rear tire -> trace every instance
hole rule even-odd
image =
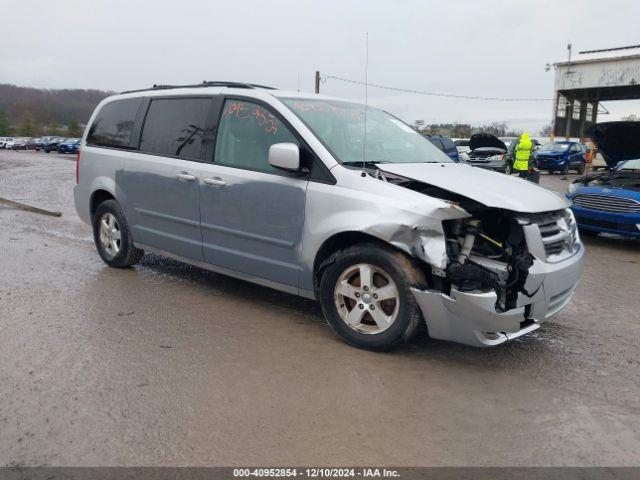
[[[126,268],[138,262],[145,252],[137,248],[133,244],[133,240],[132,235],[123,211],[118,203],[114,200],[107,200],[99,204],[92,219],[94,237],[94,241],[98,252],[103,261],[109,266],[117,268]]]
[[[580,164],[577,170],[578,174],[583,175],[585,171],[585,164]]]
[[[563,175],[567,175],[569,172],[569,166],[567,163],[562,169],[560,173]]]
[[[319,298],[324,315],[334,332],[347,343],[355,347],[378,351],[385,351],[411,339],[422,321],[421,311],[410,288],[414,286],[424,286],[426,282],[423,272],[415,266],[409,258],[402,253],[385,246],[372,243],[363,243],[337,252],[331,256],[321,278]]]

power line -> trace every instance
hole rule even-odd
[[[449,94],[443,93],[409,89],[370,83],[331,75],[322,75],[323,83],[328,79],[338,80],[343,82],[367,86],[382,89],[400,92],[432,96],[450,98],[474,100],[499,101],[508,102],[542,102],[553,101],[553,99],[545,98],[516,98],[494,97],[489,97],[465,95]]]

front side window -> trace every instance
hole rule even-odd
[[[277,143],[299,143],[295,137],[285,125],[267,109],[260,105],[251,102],[239,100],[227,100],[224,105],[221,118],[219,123],[217,140],[215,150],[215,163],[228,166],[266,172],[273,172],[278,171],[268,163],[268,155],[270,146]]]
[[[141,97],[129,99],[117,100],[104,105],[97,115],[90,128],[87,138],[87,143],[91,145],[113,147],[129,148],[131,132],[133,128],[137,111],[142,101]]]
[[[304,122],[332,153],[338,162],[347,165],[356,165],[364,161],[379,163],[438,163],[453,162],[450,158],[428,140],[412,128],[393,116],[381,110],[354,103],[332,100],[283,98],[283,102]]]
[[[152,99],[146,116],[141,138],[140,151],[166,156],[197,160],[201,158],[202,139],[205,134],[207,117],[211,103],[211,98],[172,98],[168,99]]]

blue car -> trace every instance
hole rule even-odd
[[[575,215],[579,229],[584,231],[612,233],[640,239],[640,122],[625,121],[600,123],[593,125],[585,132],[592,140],[599,150],[611,171],[598,173],[579,178],[570,184],[567,196],[573,203],[572,209]]]
[[[79,149],[81,139],[77,138],[70,138],[61,143],[58,144],[57,149],[58,153],[77,153]]]
[[[550,173],[559,172],[566,175],[571,170],[575,170],[580,174],[584,173],[586,165],[583,146],[579,142],[563,141],[544,144],[540,147],[533,156],[537,169],[546,171]]]
[[[435,136],[431,136],[426,138],[435,146],[446,154],[450,158],[455,162],[459,162],[459,154],[457,148],[455,144],[451,138],[445,137]]]

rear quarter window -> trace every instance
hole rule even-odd
[[[105,105],[101,109],[98,113],[91,126],[87,138],[87,144],[96,146],[115,147],[125,148],[129,147],[131,138],[131,133],[134,126],[136,115],[142,102],[142,98],[134,98],[130,99],[116,100]]]

